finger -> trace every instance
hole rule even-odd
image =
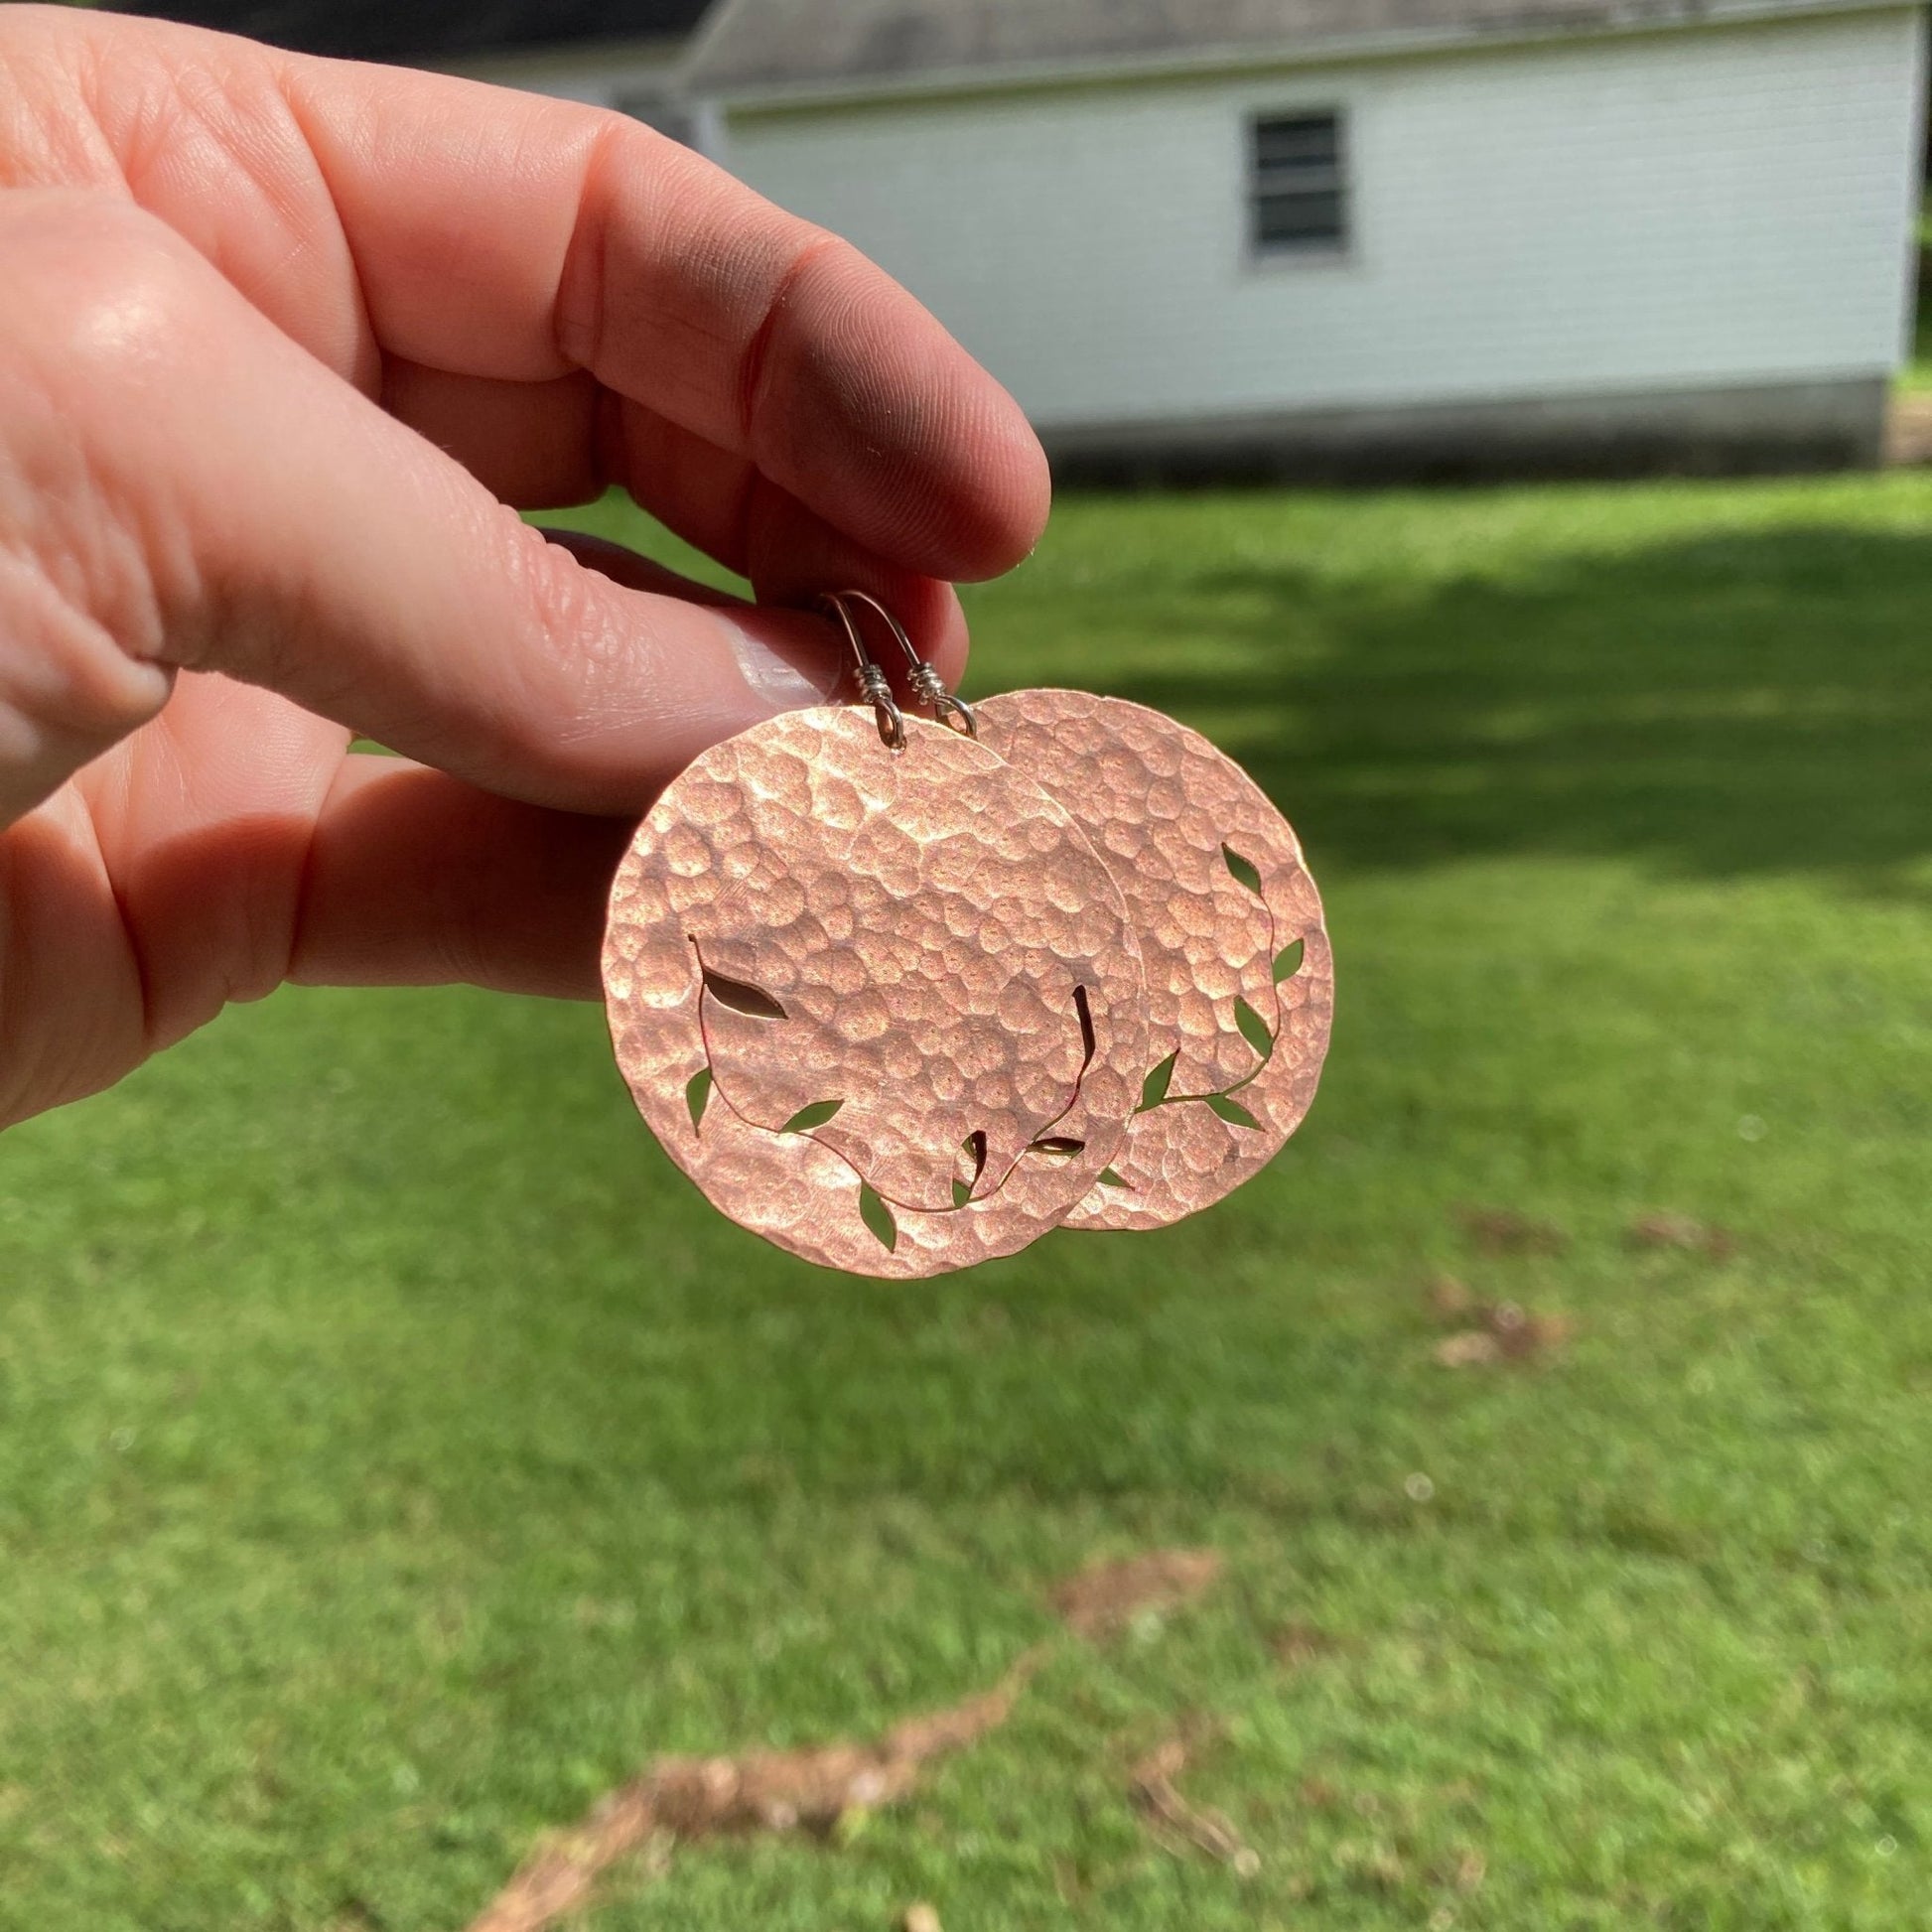
[[[160,719],[0,837],[0,1126],[102,1088],[235,1000],[261,997],[290,974],[313,983],[375,984],[470,982],[506,991],[594,998],[604,898],[630,821],[575,817],[497,798],[401,759],[341,757],[338,734],[261,691],[187,675]]]
[[[951,587],[893,565],[851,540],[761,475],[750,459],[718,448],[635,404],[620,403],[581,376],[524,383],[461,376],[393,360],[384,372],[383,405],[442,448],[504,499],[525,507],[581,503],[616,482],[678,536],[752,582],[762,602],[798,606],[828,588],[861,588],[882,600],[905,625],[919,651],[952,684],[963,672],[967,643],[964,618]]]
[[[146,204],[185,228],[268,313],[289,316],[282,280],[292,252],[311,284],[328,274],[319,333],[338,369],[362,368],[370,345],[420,365],[514,381],[548,381],[580,368],[706,441],[743,457],[849,538],[900,568],[940,578],[982,577],[1012,566],[1035,542],[1048,501],[1044,458],[1014,402],[907,293],[842,241],[779,210],[695,155],[621,116],[444,76],[299,58],[157,23],[134,38],[127,22],[78,17],[59,30],[85,38],[103,70],[101,132]],[[193,113],[173,118],[155,108],[154,69],[198,79]],[[210,164],[235,176],[233,203],[207,176]],[[342,342],[350,311],[366,319],[366,335]],[[196,140],[193,171],[169,147]]]
[[[347,732],[267,692],[217,676],[184,672],[160,716],[78,773],[69,794],[84,802],[96,859],[111,890],[122,940],[135,964],[144,1051],[160,1050],[207,1023],[228,1003],[262,998],[283,980],[311,826],[347,746]]]
[[[689,578],[622,544],[592,533],[547,526],[541,531],[546,540],[570,552],[579,562],[626,588],[738,612],[746,612],[756,608],[743,598]]]
[[[1010,567],[1035,541],[1046,503],[1043,460],[1016,405],[907,293],[844,242],[782,212],[693,154],[637,125],[560,102],[508,99],[460,81],[306,64],[291,80],[355,257],[372,325],[385,349],[424,363],[483,374],[552,374],[556,354],[708,441],[738,453],[867,548],[923,575],[978,577]],[[479,177],[479,160],[491,153],[515,157],[516,167]],[[452,280],[475,299],[451,303]]]
[[[379,398],[384,408],[452,457],[500,499],[525,510],[585,503],[600,494],[606,483],[596,428],[601,405],[614,399],[584,370],[535,383],[461,375],[390,356],[384,361]]]
[[[65,478],[59,489],[26,491],[14,510],[45,601],[69,613],[91,685],[58,694],[86,728],[61,756],[110,743],[153,713],[154,689],[107,687],[127,666],[211,668],[265,687],[471,781],[539,803],[596,811],[637,809],[700,750],[775,711],[829,696],[844,673],[831,626],[807,615],[704,605],[622,589],[523,524],[456,464],[300,351],[170,231],[122,203],[25,192],[0,198],[0,252],[27,298],[0,311],[0,360],[21,404],[0,413],[0,454],[23,475]],[[9,662],[39,676],[36,639],[0,634],[0,702]],[[50,766],[37,740],[24,782],[46,787]],[[220,370],[220,410],[206,407],[208,369]]]
[[[643,507],[686,541],[751,581],[763,603],[802,604],[826,589],[859,589],[879,599],[904,625],[916,648],[950,685],[958,683],[966,662],[968,630],[952,585],[897,566],[854,542],[760,473],[750,460],[722,449],[635,405],[622,404],[617,416],[617,479]]]
[[[580,816],[507,800],[407,760],[356,754],[345,759],[315,824],[290,958],[289,978],[314,985],[421,985],[462,982],[509,992],[589,999],[599,994],[598,957],[611,879],[629,836],[632,821]]]
[[[869,591],[897,616],[922,658],[936,666],[948,684],[956,683],[966,655],[964,616],[952,587],[889,572],[865,560],[855,569],[842,561],[835,567],[814,568],[801,557],[798,583],[788,594],[801,603],[817,604],[817,593],[809,587],[824,584]],[[688,579],[621,545],[585,533],[549,528],[545,537],[570,549],[580,562],[629,588],[682,597],[700,603],[742,611],[754,609],[738,598]],[[887,639],[874,635],[871,646],[904,706],[923,704],[910,677],[911,667]],[[843,539],[834,539],[835,549],[843,559]],[[850,697],[853,686],[841,685],[841,693]]]

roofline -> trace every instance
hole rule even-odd
[[[1569,22],[1555,18],[1300,39],[1268,45],[1234,44],[884,74],[838,76],[821,79],[707,85],[701,72],[707,45],[723,22],[748,0],[727,0],[700,29],[684,64],[689,93],[724,110],[808,108],[901,99],[1040,90],[1073,84],[1202,76],[1264,69],[1315,68],[1411,55],[1624,38],[1708,28],[1862,14],[1925,13],[1928,0],[1807,0],[1801,7],[1773,0],[1679,0],[1674,12],[1633,7],[1626,16]]]
[[[590,37],[577,41],[536,43],[526,46],[482,48],[455,53],[432,52],[410,57],[410,65],[461,77],[483,76],[496,68],[523,67],[569,70],[581,65],[620,61],[658,65],[681,69],[691,36],[669,33],[651,36]]]

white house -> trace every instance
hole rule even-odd
[[[1923,7],[1834,0],[360,0],[361,13],[429,63],[625,108],[691,141],[774,200],[849,236],[916,292],[1018,395],[1064,472],[1448,472],[1524,468],[1751,467],[1871,462],[1910,323],[1912,231],[1922,170]],[[340,38],[357,9],[281,0],[281,11]]]
[[[1762,0],[1709,6],[1547,0],[727,0],[700,31],[682,77],[714,156],[773,200],[850,237],[904,282],[1013,389],[1065,469],[1314,469],[1800,464],[1874,460],[1888,379],[1904,352],[1922,150],[1924,20],[1921,8]]]

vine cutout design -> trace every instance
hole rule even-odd
[[[1236,995],[1235,1019],[1242,1035],[1257,1055],[1256,1066],[1224,1088],[1197,1093],[1172,1093],[1171,1084],[1180,1049],[1173,1051],[1147,1074],[1136,1115],[1166,1106],[1201,1103],[1228,1125],[1260,1132],[1261,1123],[1233,1096],[1257,1079],[1270,1063],[1284,1024],[1280,988],[1300,970],[1306,956],[1306,941],[1299,937],[1277,953],[1275,918],[1264,895],[1260,870],[1253,862],[1224,842],[1220,850],[1229,874],[1259,900],[1268,919],[1275,1015],[1273,1028],[1243,996]],[[1098,1177],[1102,1185],[1126,1185],[1110,1169]]]
[[[780,1022],[790,1017],[783,1005],[760,987],[723,974],[706,964],[697,935],[686,933],[698,966],[700,982],[698,1016],[706,1063],[686,1082],[685,1097],[694,1135],[702,1137],[702,1120],[714,1095],[740,1122],[759,1131],[780,1135],[799,1135],[826,1149],[850,1171],[858,1181],[858,1211],[864,1224],[890,1253],[897,1248],[897,1222],[894,1211],[939,1214],[953,1213],[998,1194],[1029,1153],[1069,1160],[1085,1150],[1085,1140],[1050,1132],[1074,1109],[1098,1047],[1088,989],[1076,981],[1071,997],[1084,1050],[1066,1102],[1036,1132],[991,1187],[980,1190],[988,1157],[988,1137],[983,1129],[974,1130],[960,1146],[974,1164],[970,1180],[952,1176],[951,1205],[932,1205],[884,1196],[844,1151],[821,1138],[817,1130],[828,1124],[844,1106],[844,1097],[810,1103],[778,1128],[751,1118],[719,1085],[705,1011],[706,998],[746,1016]],[[1100,1176],[1104,1184],[1127,1185],[1110,1168]]]

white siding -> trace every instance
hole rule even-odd
[[[871,107],[735,114],[723,159],[779,203],[848,235],[921,296],[1044,426],[1123,422],[1272,409],[1511,398],[1879,373],[1900,357],[1920,63],[1920,14],[1897,11],[1215,79],[1087,87]],[[1256,111],[1336,105],[1346,114],[1353,243],[1343,260],[1250,265],[1244,245],[1245,118]]]

